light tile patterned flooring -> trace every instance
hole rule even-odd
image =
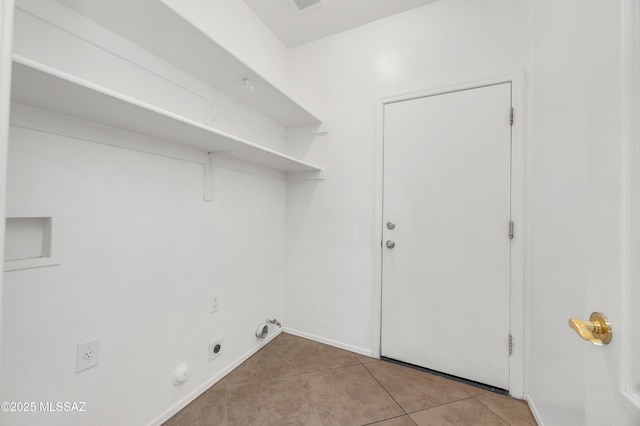
[[[525,402],[486,391],[424,372],[363,356],[291,335],[283,333],[194,401],[166,422],[165,426],[236,425],[271,425],[275,426],[296,425],[334,425],[341,426],[374,424],[381,426],[447,425],[464,426],[468,425],[527,426],[536,424]]]

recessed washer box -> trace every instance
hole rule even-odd
[[[4,270],[8,271],[62,264],[62,213],[57,210],[31,209],[7,209],[6,214],[5,241]]]

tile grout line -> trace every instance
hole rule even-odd
[[[470,397],[446,403],[433,406],[425,409],[419,410],[414,411],[410,413],[407,413],[408,415],[417,413],[423,411],[425,411],[448,405],[454,404],[459,402],[474,399],[492,414],[509,426],[512,426],[511,423],[506,420],[493,411],[488,407],[477,399],[477,396],[470,396]]]
[[[371,372],[365,365],[365,367],[369,373],[382,387],[397,404],[405,411],[406,415],[410,417],[410,415],[422,411],[428,410],[442,406],[462,401],[476,398],[476,396],[472,395],[464,389],[460,389],[468,395],[466,398],[459,399],[445,403],[436,405],[426,408],[420,409],[410,412],[404,409],[399,403],[376,377]],[[508,422],[507,422],[489,409],[490,412],[494,414],[502,420],[509,424]],[[380,360],[381,363],[385,361]],[[448,381],[455,382],[450,380]],[[484,406],[484,404],[480,404]]]
[[[404,408],[393,396],[379,380],[375,376],[367,367],[367,366],[363,364],[363,366],[365,369],[369,374],[381,387],[397,405],[404,411],[405,415],[409,416],[409,414]]]
[[[253,381],[249,380],[236,383],[229,383],[233,386],[243,385],[263,383],[270,383],[302,376],[310,374],[319,373],[335,370],[343,368],[356,366],[361,364],[355,363],[340,366],[317,370],[303,372],[301,373],[270,379]]]
[[[464,398],[444,403],[431,406],[426,408],[415,410],[416,411],[407,412],[408,415],[414,414],[423,411],[429,410],[440,407],[448,405],[467,400],[477,398],[473,396],[469,396],[469,397]]]
[[[497,417],[506,423],[506,424],[511,426],[511,423],[505,419],[500,416],[500,415],[496,413],[489,407],[480,400],[475,396],[476,401],[479,403],[489,411],[495,415]]]
[[[372,426],[381,422],[385,422],[391,420],[404,417],[406,416],[407,417],[411,420],[413,424],[417,426],[417,424],[413,420],[408,414],[405,414],[393,417],[392,417],[374,422],[372,423],[368,423],[360,426]]]

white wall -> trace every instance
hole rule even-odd
[[[373,258],[378,242],[374,242],[374,167],[376,120],[376,98],[404,92],[438,87],[505,75],[525,69],[528,63],[528,2],[504,0],[445,0],[328,38],[292,49],[292,89],[301,100],[317,109],[329,124],[329,134],[312,145],[303,143],[290,146],[291,152],[325,165],[328,178],[320,185],[296,182],[287,184],[287,242],[286,317],[288,326],[369,353],[374,350],[372,301],[375,276]]]
[[[3,356],[0,401],[86,401],[86,414],[43,413],[2,415],[2,425],[64,424],[73,425],[145,424],[166,418],[262,344],[253,336],[259,320],[283,316],[285,193],[284,174],[234,161],[219,161],[214,174],[214,202],[203,202],[205,153],[74,120],[18,106],[13,109],[10,142],[7,207],[59,209],[63,214],[63,265],[5,273],[3,308]],[[16,53],[203,122],[207,100],[216,97],[216,92],[177,69],[54,2],[20,2],[17,12]],[[221,125],[234,133],[260,141],[272,147],[281,147],[285,141],[275,131],[277,123],[262,127],[267,119],[254,113],[255,123],[229,114]],[[77,343],[100,337],[100,366],[75,374]],[[175,387],[170,379],[174,368],[181,362],[189,362],[192,375],[182,387]],[[224,335],[225,353],[212,363],[207,360],[208,343]],[[207,298],[213,294],[221,295],[221,312],[209,314]],[[126,148],[135,145],[146,153]]]

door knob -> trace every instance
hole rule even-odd
[[[395,246],[395,242],[392,240],[387,240],[386,243],[386,247],[390,249],[393,249]]]
[[[590,341],[594,344],[600,346],[609,344],[612,338],[612,330],[611,325],[603,313],[595,312],[591,314],[589,322],[573,318],[569,319],[569,326],[581,337],[586,340]]]

